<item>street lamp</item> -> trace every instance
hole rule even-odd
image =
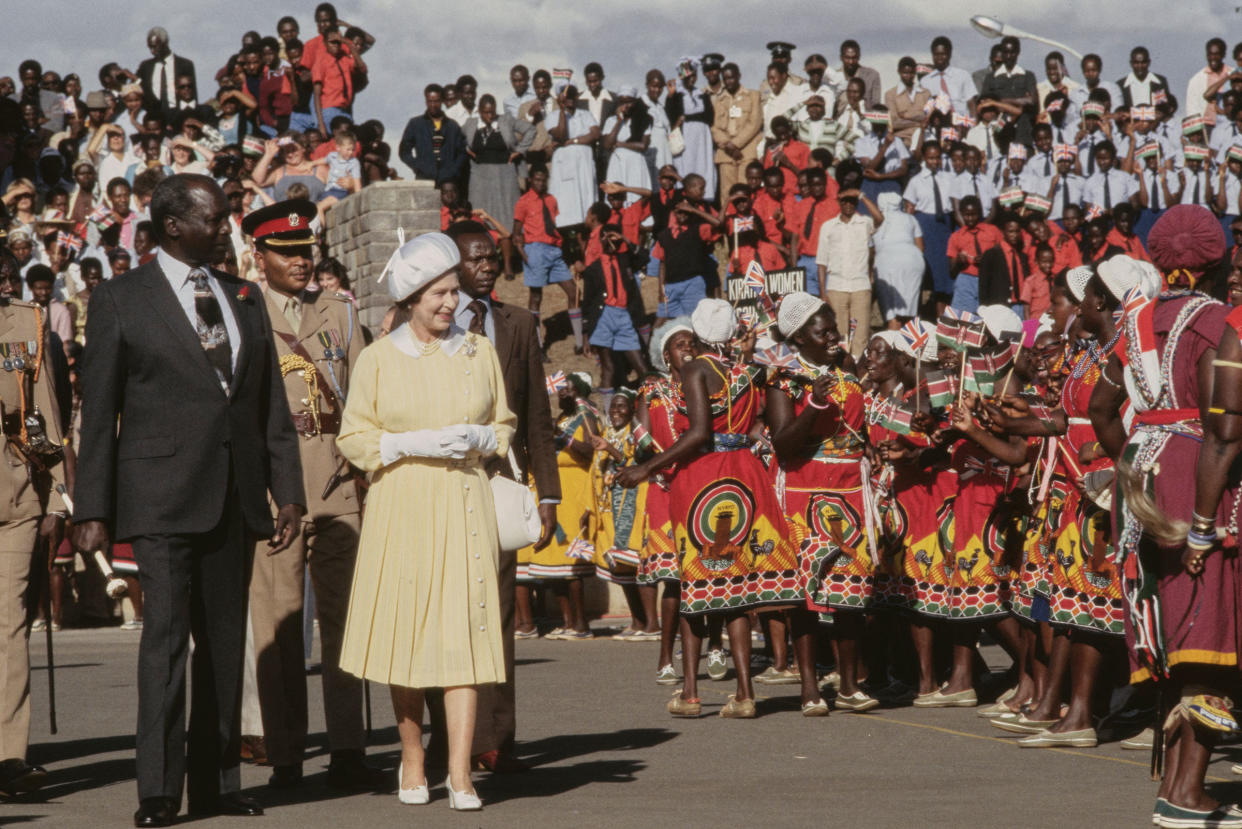
[[[975,15],[970,20],[972,27],[978,32],[988,38],[998,38],[1004,36],[1010,36],[1029,39],[1045,43],[1070,53],[1081,60],[1083,56],[1080,52],[1062,43],[1037,35],[1029,33],[985,15]]]

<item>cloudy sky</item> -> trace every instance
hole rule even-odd
[[[926,62],[931,37],[944,33],[955,41],[955,64],[973,70],[984,64],[990,43],[967,24],[971,14],[986,13],[1022,29],[1063,42],[1081,52],[1096,51],[1103,56],[1107,79],[1125,75],[1129,49],[1140,42],[1152,50],[1154,71],[1167,75],[1176,94],[1182,97],[1188,77],[1203,66],[1203,44],[1209,36],[1239,31],[1234,5],[1206,0],[1178,0],[1175,26],[1170,26],[1171,5],[1163,0],[1128,0],[1124,16],[1116,17],[1120,2],[1032,4],[1015,0],[940,0],[866,0],[856,3],[779,0],[708,2],[704,0],[637,0],[607,4],[593,0],[546,0],[520,3],[491,0],[343,0],[336,5],[341,18],[369,30],[378,40],[367,56],[372,85],[359,96],[355,117],[382,119],[394,144],[407,118],[421,111],[421,89],[428,82],[446,82],[467,71],[479,78],[482,90],[508,95],[507,69],[519,60],[532,68],[573,67],[577,80],[586,61],[597,60],[606,68],[606,85],[640,84],[647,69],[658,66],[668,72],[680,55],[718,51],[740,64],[744,85],[757,86],[768,59],[762,44],[778,38],[795,43],[794,64],[819,51],[835,63],[841,40],[852,36],[862,44],[863,62],[880,70],[886,87],[896,81],[895,62],[905,53]],[[15,75],[20,59],[36,57],[48,68],[81,74],[87,90],[94,88],[98,67],[113,59],[132,69],[147,55],[144,38],[148,27],[159,24],[170,32],[174,51],[195,61],[204,98],[211,92],[204,83],[238,46],[243,30],[274,34],[277,18],[288,13],[298,18],[304,39],[314,35],[313,0],[301,4],[247,0],[171,3],[166,0],[109,0],[93,4],[54,0],[49,3],[5,3],[6,61],[0,73]],[[1042,77],[1042,58],[1050,46],[1024,40],[1021,64]]]

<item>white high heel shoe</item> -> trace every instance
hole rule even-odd
[[[403,779],[403,763],[399,765],[398,780],[398,798],[401,803],[407,805],[424,805],[429,803],[429,789],[425,782],[421,785],[407,789],[402,786]]]
[[[478,811],[482,809],[482,802],[476,792],[458,792],[453,789],[448,779],[446,778],[445,785],[449,795],[449,804],[451,809],[459,811]]]

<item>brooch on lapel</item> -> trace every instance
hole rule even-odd
[[[253,287],[251,283],[247,283],[240,286],[236,295],[236,299],[241,302],[249,302],[251,298],[252,287]]]
[[[466,356],[470,358],[474,357],[477,351],[476,340],[476,335],[472,333],[467,335],[463,349]]]

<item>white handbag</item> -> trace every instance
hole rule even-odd
[[[669,134],[668,139],[668,143],[671,155],[676,156],[680,156],[686,149],[683,133],[680,127],[675,127]]]
[[[542,525],[536,500],[530,488],[518,482],[521,477],[512,448],[507,455],[515,479],[498,474],[490,479],[495,508],[500,550],[515,551],[534,543],[542,535]]]

